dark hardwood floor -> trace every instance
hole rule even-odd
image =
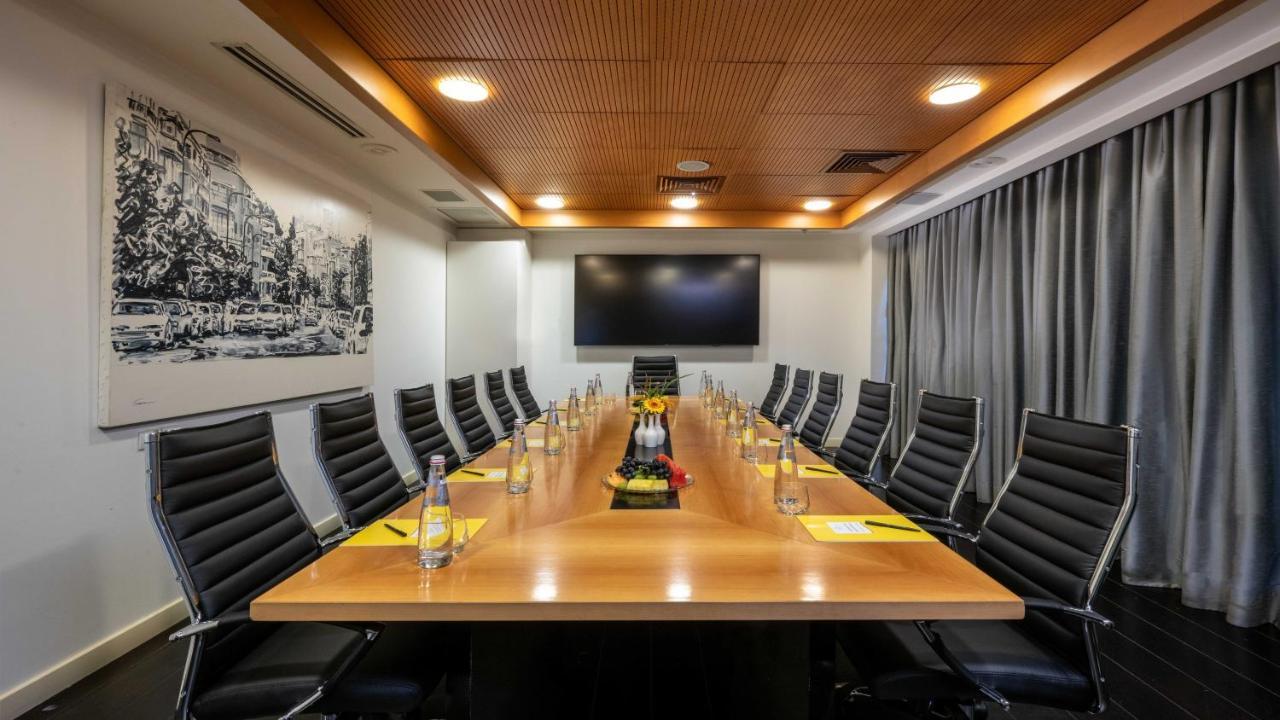
[[[1179,604],[1177,591],[1127,586],[1112,578],[1106,582],[1095,608],[1116,622],[1116,630],[1100,632],[1111,703],[1106,712],[1095,717],[1111,720],[1280,720],[1280,628],[1270,625],[1244,629],[1227,624],[1220,613],[1191,609]],[[28,713],[19,720],[58,720],[118,718],[156,719],[170,718],[186,652],[186,643],[168,643],[165,634],[151,640]],[[601,718],[640,717],[634,699],[617,692],[606,679],[595,678],[594,715]],[[1008,720],[1081,720],[1089,715],[1031,706],[1015,706]],[[711,647],[696,647],[690,652],[703,659],[704,671],[699,673],[708,688],[714,687],[718,662]],[[959,519],[980,520],[986,509],[966,497]],[[650,702],[649,715],[657,719],[673,717]],[[697,716],[712,719],[715,703],[707,701]],[[630,704],[626,709],[612,707],[602,699],[611,697]],[[583,683],[581,676],[567,681]]]

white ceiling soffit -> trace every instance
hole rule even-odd
[[[32,7],[134,61],[181,86],[202,83],[215,87],[247,110],[245,123],[285,141],[307,143],[340,165],[353,168],[353,175],[366,177],[401,203],[429,215],[447,206],[451,213],[469,208],[483,211],[503,225],[507,223],[485,209],[481,200],[455,179],[447,169],[398,132],[236,0],[77,0],[66,3],[36,3]],[[332,120],[254,71],[223,48],[229,44],[250,45],[258,55],[369,137],[354,137],[335,126]],[[460,202],[437,203],[422,190],[451,191],[461,198]],[[455,222],[442,213],[438,216],[442,223]]]
[[[1054,114],[985,151],[983,157],[998,156],[1006,161],[989,167],[964,166],[948,173],[919,188],[915,194],[936,193],[938,198],[924,204],[901,203],[873,217],[855,223],[851,228],[875,235],[890,234],[945,211],[1203,95],[1249,73],[1280,62],[1280,0],[1257,0],[1240,6]]]

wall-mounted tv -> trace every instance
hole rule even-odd
[[[760,305],[760,255],[747,254],[633,255],[621,254],[593,254],[575,256],[574,330],[575,346],[623,345],[640,346],[669,345],[695,346],[718,345],[755,345],[759,343]]]

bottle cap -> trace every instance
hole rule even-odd
[[[783,424],[781,427],[782,431],[787,432],[792,431],[792,425],[790,424]]]
[[[430,457],[430,465],[443,465],[446,463],[446,459],[444,455],[437,454]]]

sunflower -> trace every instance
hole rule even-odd
[[[647,413],[654,414],[660,414],[666,411],[666,403],[664,399],[660,397],[648,397],[643,402],[643,408]]]

